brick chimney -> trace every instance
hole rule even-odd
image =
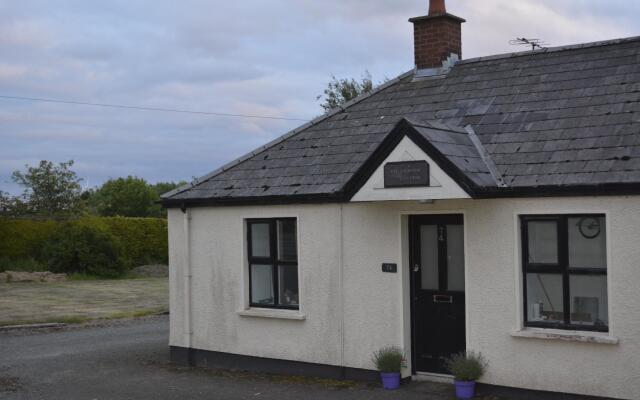
[[[426,16],[416,17],[408,20],[414,24],[414,45],[415,65],[417,69],[425,69],[438,68],[443,66],[443,62],[448,60],[452,56],[462,59],[461,46],[461,25],[465,20],[446,12],[445,0],[430,0],[429,14]]]

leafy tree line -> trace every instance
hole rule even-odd
[[[184,182],[162,182],[151,184],[141,178],[132,176],[110,179],[99,187],[82,191],[81,180],[71,168],[74,164],[73,160],[56,164],[43,159],[37,166],[26,165],[24,171],[13,171],[12,180],[24,189],[20,196],[11,196],[7,193],[0,191],[0,215],[9,216],[29,216],[58,217],[87,215],[136,217],[163,217],[167,214],[157,202],[162,194],[186,183]]]
[[[330,80],[322,95],[317,96],[316,100],[322,100],[320,105],[326,113],[339,107],[353,99],[361,95],[372,91],[375,86],[369,71],[365,71],[360,79],[350,78],[338,78],[334,75],[330,75]],[[385,79],[377,85],[388,81],[387,77]]]
[[[42,216],[46,217],[84,215],[139,217],[163,217],[167,214],[156,202],[160,199],[160,195],[186,183],[187,182],[162,182],[150,184],[140,177],[130,176],[110,179],[101,186],[83,191],[80,184],[82,180],[71,168],[74,164],[73,160],[57,164],[43,159],[37,166],[26,166],[25,171],[15,171],[12,175],[13,181],[25,189],[20,196],[11,196],[7,193],[0,191],[0,216]],[[348,78],[339,79],[332,75],[323,94],[317,97],[326,112],[336,109],[351,100],[374,89],[374,83],[369,72],[365,71],[360,79]],[[385,78],[383,82],[389,81]]]

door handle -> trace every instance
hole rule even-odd
[[[433,302],[436,303],[447,303],[452,304],[453,302],[453,296],[449,295],[433,295]]]
[[[413,272],[419,272],[420,270],[420,265],[416,264],[415,263],[412,269]]]

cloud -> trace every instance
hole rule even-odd
[[[257,114],[310,119],[322,112],[315,97],[322,92],[332,72],[339,77],[358,77],[368,68],[376,81],[393,77],[412,68],[412,28],[407,18],[427,14],[428,0],[305,0],[235,1],[189,0],[170,2],[117,0],[97,2],[61,0],[53,4],[47,0],[0,1],[0,94],[203,111]],[[300,125],[291,121],[244,119],[4,100],[0,101],[0,190],[19,190],[10,181],[11,171],[44,158],[58,162],[74,158],[76,171],[93,186],[111,177],[134,174],[152,181],[188,179],[205,173]],[[448,10],[468,20],[463,28],[464,58],[522,50],[507,44],[515,36],[535,36],[557,45],[635,35],[640,25],[633,17],[640,12],[640,3],[624,1],[568,0],[560,2],[549,0],[448,0]]]

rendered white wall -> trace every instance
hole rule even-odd
[[[339,205],[323,206],[277,207],[227,207],[190,209],[192,216],[190,227],[191,245],[193,338],[192,347],[207,350],[265,357],[339,365],[341,353],[340,347],[341,330],[340,321],[336,316],[339,306],[339,237]],[[244,218],[298,217],[299,274],[301,311],[307,316],[304,321],[241,316],[238,312],[244,309],[248,300],[246,270]],[[182,212],[178,209],[169,211],[171,281],[171,320],[170,345],[184,346],[183,324],[184,294],[182,273],[183,237]]]
[[[490,366],[483,382],[516,387],[634,399],[640,391],[640,245],[640,202],[638,197],[602,197],[598,198],[566,198],[438,201],[430,205],[415,202],[353,203],[342,205],[275,206],[271,207],[227,207],[192,209],[191,233],[191,256],[193,272],[193,347],[242,354],[371,369],[371,353],[382,345],[399,344],[410,350],[406,220],[408,214],[440,212],[465,213],[466,245],[467,340],[468,348],[480,351],[489,359]],[[608,269],[610,335],[619,338],[619,344],[614,345],[514,337],[510,333],[521,328],[522,306],[517,214],[578,213],[607,213],[609,260]],[[307,320],[297,321],[239,316],[237,312],[246,304],[243,218],[297,216],[299,233],[299,268],[302,310]],[[183,346],[183,284],[179,272],[184,251],[182,213],[178,210],[169,210],[171,281],[171,345]],[[381,273],[382,262],[398,263],[398,274]],[[343,268],[344,303],[340,296],[340,264]],[[343,241],[342,264],[340,254],[340,237]]]

